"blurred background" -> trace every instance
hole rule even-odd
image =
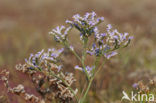
[[[14,70],[15,64],[25,61],[23,60],[28,57],[30,53],[35,53],[41,50],[53,47],[57,47],[53,39],[48,33],[51,29],[59,25],[65,24],[65,19],[70,19],[73,15],[78,13],[83,15],[87,12],[95,11],[99,16],[105,16],[105,24],[111,24],[122,32],[128,32],[135,37],[130,46],[129,47],[121,50],[118,56],[114,57],[109,61],[106,61],[106,64],[103,70],[99,74],[95,80],[90,92],[89,91],[88,103],[120,103],[122,95],[122,90],[127,90],[127,91],[132,89],[132,84],[140,80],[146,81],[156,76],[156,0],[0,0],[0,69],[8,68],[11,72],[11,79],[14,85],[21,83],[25,84],[26,88],[28,92],[33,92],[33,85],[25,78],[29,78],[27,76],[19,74]],[[73,66],[77,63],[76,59],[72,60],[70,59],[73,54],[64,55],[64,63],[66,71],[73,71]],[[27,103],[21,100],[18,96],[13,96],[9,93],[7,98],[0,99],[0,103],[6,103],[6,101],[11,101],[8,103]],[[1,91],[0,89],[0,95],[7,95],[5,89],[0,82]],[[82,84],[80,80],[84,78],[81,78],[77,80],[76,87],[81,87]],[[74,45],[78,51],[79,43],[75,41]],[[71,36],[73,42],[78,39],[75,36]],[[71,34],[76,35],[76,31]],[[75,77],[79,78],[79,74]]]

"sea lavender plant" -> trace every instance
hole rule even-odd
[[[85,75],[87,79],[88,84],[84,91],[85,91],[82,97],[79,98],[79,103],[83,103],[84,102],[91,85],[93,80],[100,69],[101,68],[103,67],[104,63],[103,61],[101,64],[101,58],[108,59],[118,54],[117,50],[128,46],[130,42],[133,38],[131,35],[130,37],[128,33],[120,33],[117,29],[113,29],[112,25],[110,24],[108,24],[106,30],[103,31],[103,33],[100,33],[100,31],[98,27],[104,20],[104,17],[98,17],[96,13],[94,12],[90,12],[92,13],[87,13],[83,16],[81,16],[78,14],[77,14],[73,16],[73,20],[66,20],[67,27],[63,26],[55,28],[57,29],[52,29],[52,31],[48,33],[51,34],[57,42],[61,43],[64,47],[66,47],[77,57],[81,64],[81,66],[76,65],[75,68],[83,72]],[[70,42],[68,38],[69,34],[69,32],[74,28],[76,28],[80,33],[80,41],[81,39],[83,49],[81,55],[77,55],[79,54],[74,50],[74,47],[70,45]],[[90,66],[88,66],[85,62],[87,55],[90,55],[94,57],[95,58],[94,65]],[[89,39],[92,38],[93,38],[93,40]]]
[[[30,75],[31,78],[36,88],[36,89],[40,94],[42,98],[36,97],[37,96],[27,94],[24,89],[23,85],[19,85],[13,89],[9,87],[8,78],[8,72],[1,72],[2,78],[6,87],[8,88],[8,90],[15,94],[22,95],[25,99],[34,103],[44,103],[53,102],[53,98],[59,101],[59,102],[68,103],[75,97],[77,102],[80,103],[84,103],[89,90],[94,79],[96,75],[104,65],[104,63],[103,59],[109,59],[114,56],[118,54],[117,50],[128,46],[130,42],[133,37],[131,35],[130,37],[128,33],[120,33],[117,29],[113,29],[112,25],[108,24],[106,29],[101,33],[98,27],[104,20],[104,17],[98,17],[96,13],[94,12],[90,12],[92,13],[86,13],[83,17],[78,14],[77,14],[73,16],[73,20],[66,20],[66,25],[69,25],[67,26],[59,26],[55,28],[57,29],[51,29],[53,30],[48,33],[53,36],[55,41],[63,45],[64,47],[69,49],[77,58],[80,61],[81,65],[76,65],[74,68],[79,70],[83,72],[86,77],[87,87],[82,90],[80,98],[76,96],[77,90],[76,88],[75,90],[70,86],[77,80],[72,76],[75,76],[71,73],[63,73],[62,71],[62,67],[63,67],[59,61],[61,55],[64,49],[63,48],[59,50],[52,49],[48,49],[47,53],[43,50],[35,54],[31,54],[29,58],[24,61],[27,63],[17,65],[16,68],[17,70],[27,74]],[[74,28],[76,28],[79,32],[80,38],[80,42],[81,40],[83,50],[82,50],[81,54],[78,54],[74,48],[70,43],[69,39],[68,39],[70,31]],[[94,61],[93,65],[88,66],[85,62],[87,57],[87,55],[93,56],[94,60]]]

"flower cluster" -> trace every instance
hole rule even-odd
[[[107,31],[106,33],[99,33],[98,27],[97,27],[94,29],[95,41],[93,44],[91,49],[87,50],[87,53],[91,55],[101,56],[101,55],[107,58],[108,59],[113,56],[117,54],[119,54],[114,50],[121,48],[121,47],[125,47],[129,44],[131,39],[134,37],[130,36],[127,36],[130,34],[126,33],[119,33],[117,29],[112,30],[112,26],[113,25],[109,24],[107,26],[106,32]]]
[[[56,41],[61,43],[66,41],[67,40],[67,36],[68,32],[73,28],[71,27],[65,28],[65,26],[60,26],[62,27],[57,26],[55,30],[54,28],[51,32],[48,33],[51,34],[55,37],[54,38]]]
[[[43,50],[33,55],[32,53],[27,61],[27,58],[26,60],[26,64],[22,65],[20,65],[20,64],[16,66],[16,69],[25,73],[28,73],[32,78],[33,82],[36,85],[39,92],[40,93],[45,97],[46,95],[48,100],[53,97],[53,98],[58,99],[63,102],[68,102],[72,100],[75,95],[77,91],[78,90],[73,90],[69,89],[75,80],[76,81],[72,73],[65,73],[65,74],[61,71],[62,65],[59,65],[58,61],[60,56],[64,50],[63,48],[58,50],[55,50],[54,48],[52,49],[48,49],[47,53]],[[46,88],[45,86],[46,83]]]
[[[41,51],[36,54],[33,55],[32,53],[29,58],[30,59],[25,59],[25,60],[28,66],[29,64],[30,68],[31,69],[37,69],[42,70],[42,69],[53,65],[57,63],[58,59],[64,50],[63,48],[59,50],[55,50],[54,48],[52,49],[48,49],[48,52],[44,52],[44,50]],[[59,65],[57,67],[59,72],[61,68],[63,66]]]
[[[94,36],[94,41],[92,41],[92,45],[87,47],[89,49],[85,51],[91,55],[99,56],[103,56],[107,58],[108,59],[117,54],[119,54],[114,50],[120,49],[118,48],[126,47],[130,42],[133,37],[131,35],[130,37],[128,33],[119,33],[117,29],[113,29],[112,25],[110,24],[108,24],[106,29],[104,33],[100,33],[99,29],[98,28],[99,24],[103,22],[104,21],[104,17],[97,17],[97,14],[94,12],[89,13],[87,12],[84,16],[80,16],[80,14],[77,14],[73,16],[73,20],[72,21],[68,20],[66,20],[66,23],[70,25],[70,27],[66,28],[64,26],[58,27],[50,32],[50,34],[53,34],[56,41],[63,42],[64,42],[69,39],[68,38],[67,36],[69,32],[72,28],[76,28],[80,33],[80,40],[84,41],[82,42],[87,42],[89,37],[92,35]],[[64,29],[64,34],[63,32]]]
[[[80,38],[88,37],[89,36],[93,33],[94,33],[94,30],[97,25],[101,23],[104,19],[104,17],[97,17],[96,13],[95,12],[89,13],[88,12],[82,17],[78,14],[74,15],[73,18],[75,20],[72,21],[66,20],[66,23],[69,24],[74,27],[78,30],[80,31]]]

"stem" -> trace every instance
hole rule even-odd
[[[104,65],[105,62],[103,62],[99,68],[96,73],[95,72],[93,79],[95,77]]]
[[[82,98],[79,102],[79,103],[83,103],[85,100],[91,86],[92,82],[93,81],[95,77],[101,69],[103,66],[105,62],[103,62],[97,71],[89,81],[89,83],[84,95]],[[95,66],[97,66],[96,64]],[[99,61],[99,58],[98,59]],[[97,63],[98,65],[98,62]],[[95,68],[96,70],[96,67]]]
[[[81,101],[80,99],[80,103],[83,103],[86,98],[87,95],[91,86],[92,82],[94,78],[93,78],[91,79],[90,80],[88,86],[82,99]]]
[[[73,50],[71,50],[69,44],[67,40],[63,45],[67,47],[77,58],[80,62],[82,61],[79,55]]]
[[[83,93],[85,92],[85,87],[86,89],[87,82],[86,82],[82,91],[79,98],[81,98]]]
[[[84,69],[85,73],[87,77],[87,80],[90,80],[90,78],[85,66],[85,64],[86,52],[88,40],[88,38],[84,38],[83,42],[83,46],[82,59],[81,63]]]
[[[100,57],[95,57],[95,61],[94,66],[95,66],[92,71],[94,77],[95,71],[95,70],[99,64],[100,60]]]

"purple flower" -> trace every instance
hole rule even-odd
[[[104,37],[106,36],[106,33],[101,33],[101,36]]]
[[[78,70],[83,71],[83,69],[77,65],[76,64],[75,69],[77,69]]]
[[[73,51],[74,51],[74,47],[70,45],[69,49]]]
[[[93,11],[91,14],[91,19],[94,20],[94,19],[96,15],[97,14]]]
[[[92,76],[92,71],[94,67],[95,66],[89,67],[91,66],[86,66],[85,68],[87,72],[89,75],[90,76]],[[85,72],[84,68],[80,67],[77,65],[76,64],[75,69]]]
[[[97,48],[96,47],[96,44],[94,42],[92,45],[93,49]]]
[[[99,17],[98,19],[97,17],[97,22],[99,22],[104,21],[104,17]]]
[[[131,40],[135,37],[131,36],[127,39]]]
[[[135,83],[131,86],[136,89],[136,87],[137,89],[139,85],[137,84],[139,83]]]
[[[117,55],[118,53],[114,51],[110,54],[106,54],[105,52],[105,56],[108,60],[109,59],[113,56]]]
[[[87,54],[94,55],[94,53],[88,50],[87,51],[86,50]]]
[[[68,20],[64,21],[68,24],[68,23],[70,24],[74,23],[72,21]]]
[[[87,12],[84,16],[84,20],[87,20],[89,18],[90,14],[90,13]]]
[[[110,24],[107,25],[107,30],[108,30],[112,29],[112,25]]]
[[[88,72],[92,71],[93,67],[86,66],[86,69]]]

